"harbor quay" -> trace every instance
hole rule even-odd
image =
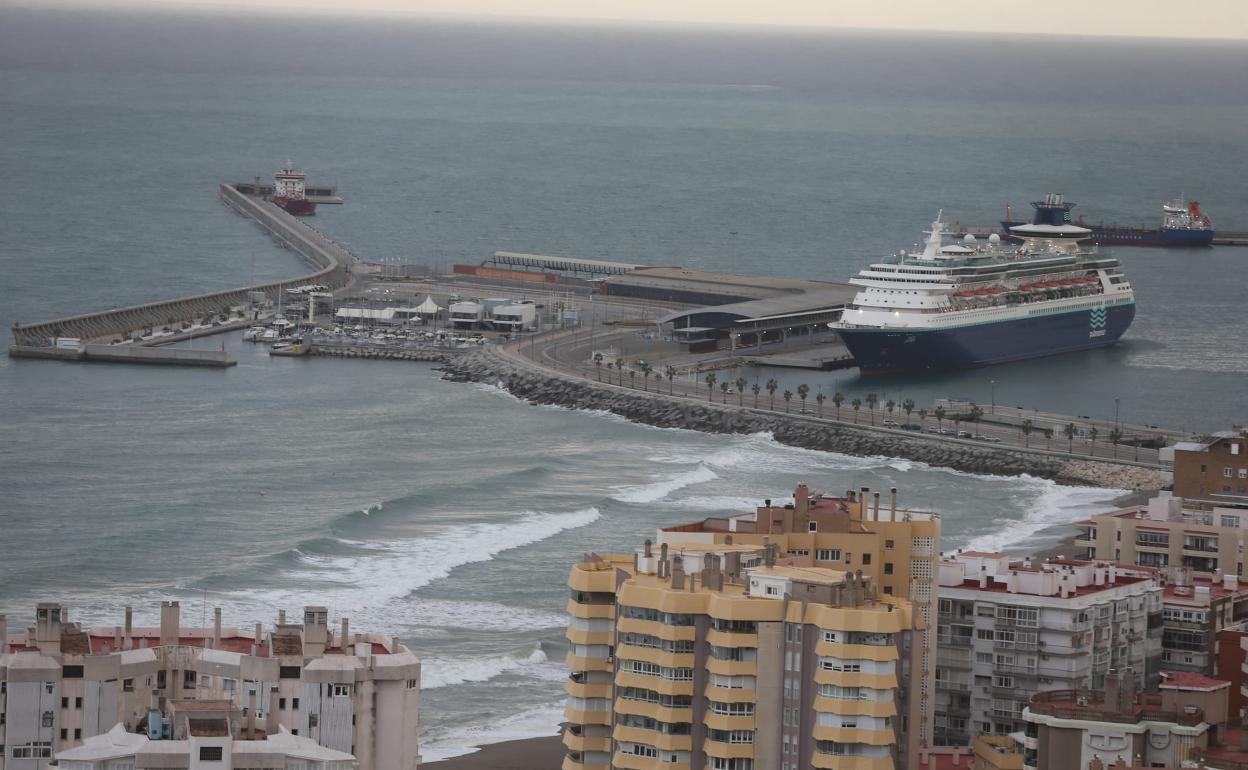
[[[70,620],[68,607],[56,602],[36,605],[31,626],[14,630],[0,614],[0,732],[7,750],[0,753],[2,770],[37,770],[52,761],[74,769],[200,767],[206,760],[237,768],[300,768],[320,770],[415,770],[420,762],[418,748],[421,660],[395,637],[352,630],[345,616],[332,628],[326,607],[306,606],[300,622],[280,611],[273,625],[242,628],[224,625],[220,607],[213,611],[212,626],[183,626],[179,602],[161,602],[159,626],[137,626],[129,606],[116,626],[86,626]]]
[[[254,321],[263,312],[281,302],[284,289],[296,283],[319,283],[336,289],[349,284],[352,255],[336,243],[266,199],[248,196],[229,183],[220,185],[219,192],[223,203],[256,223],[283,247],[294,250],[315,272],[299,278],[174,299],[28,324],[14,323],[11,330],[15,344],[8,351],[12,357],[58,358],[62,360],[115,360],[127,362],[202,365],[199,357],[188,357],[165,349],[139,356],[111,355],[83,348],[89,345],[151,347],[170,344],[184,339],[240,328]],[[227,365],[222,355],[220,365]]]

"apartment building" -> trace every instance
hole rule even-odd
[[[1227,697],[1230,683],[1188,672],[1164,674],[1157,693],[1145,695],[1137,692],[1135,673],[1129,670],[1106,677],[1105,688],[1050,691],[1035,694],[1025,712],[1024,770],[1056,770],[1125,766],[1173,768],[1197,766],[1238,770],[1248,761],[1248,755],[1239,744],[1239,732],[1228,729]],[[1237,738],[1235,743],[1224,742],[1230,736]]]
[[[658,531],[658,543],[677,547],[686,544],[776,544],[781,555],[795,565],[842,570],[862,570],[883,597],[903,597],[915,606],[927,627],[915,633],[921,663],[915,675],[922,680],[915,715],[902,715],[913,723],[906,726],[924,748],[933,745],[938,715],[935,708],[934,685],[936,645],[933,601],[936,567],[940,551],[940,517],[936,513],[898,508],[897,488],[890,489],[886,508],[882,506],[881,495],[865,487],[838,497],[814,492],[804,483],[794,490],[793,502],[776,504],[769,500],[752,512],[729,517],[715,517]]]
[[[87,738],[109,734],[117,724],[130,733],[150,723],[152,711],[166,716],[170,703],[193,701],[223,702],[244,710],[268,736],[284,731],[356,758],[362,770],[414,770],[417,766],[420,660],[394,637],[352,632],[345,618],[338,633],[329,627],[325,607],[305,607],[302,624],[288,624],[282,612],[276,625],[266,631],[258,623],[251,629],[225,628],[218,608],[211,627],[182,627],[178,602],[163,602],[158,627],[135,627],[128,607],[121,626],[86,628],[70,621],[65,606],[39,603],[32,627],[10,635],[4,617],[0,621],[0,770],[40,770],[54,754],[81,745]]]
[[[1011,564],[1006,554],[967,551],[941,561],[939,572],[938,654],[936,676],[936,710],[945,717],[939,739],[951,745],[969,745],[976,735],[1002,735],[1020,731],[1027,702],[1034,692],[1103,687],[1110,670],[1131,667],[1145,674],[1136,681],[1140,688],[1158,675],[1161,653],[1162,588],[1159,580],[1146,571],[1124,572],[1105,562],[1051,560],[1033,566],[1028,562]]]
[[[1248,504],[1248,430],[1238,426],[1235,430],[1218,432],[1199,442],[1181,442],[1174,447],[1174,495],[1183,499],[1205,501],[1213,505],[1230,504]]]
[[[104,734],[86,738],[79,746],[54,754],[61,770],[117,770],[121,768],[175,767],[190,770],[355,770],[355,758],[350,754],[326,748],[303,736],[295,736],[283,728],[271,736],[258,727],[250,714],[244,716],[241,709],[226,701],[176,701],[170,703],[170,716],[168,720],[154,713],[145,733],[133,733],[118,724]]]
[[[1075,544],[1083,557],[1156,568],[1186,567],[1205,578],[1220,580],[1223,573],[1244,577],[1244,549],[1248,531],[1248,432],[1238,429],[1232,432],[1217,433],[1202,442],[1181,442],[1174,447],[1174,491],[1163,491],[1145,504],[1101,515],[1080,522]]]
[[[851,767],[867,770],[917,767],[918,738],[907,729],[923,684],[916,635],[924,629],[922,617],[908,600],[883,595],[864,572],[795,565],[782,555],[778,544],[690,543],[677,547],[647,543],[630,555],[589,555],[570,570],[569,668],[565,770],[704,770],[786,770]]]
[[[1215,574],[1215,580],[1195,577],[1190,569],[1179,567],[1160,572],[1164,576],[1163,606],[1162,667],[1170,671],[1186,671],[1215,675],[1222,629],[1233,627],[1248,617],[1248,582],[1242,582],[1234,575]]]

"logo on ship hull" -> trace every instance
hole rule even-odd
[[[1091,310],[1089,314],[1089,323],[1090,325],[1089,338],[1095,338],[1105,336],[1107,329],[1107,310],[1103,307],[1099,307]]]

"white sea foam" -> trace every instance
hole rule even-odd
[[[415,590],[447,576],[457,567],[490,560],[500,553],[544,540],[560,532],[587,525],[600,517],[599,509],[591,508],[567,513],[523,512],[498,523],[482,523],[454,526],[428,537],[380,546],[375,552],[360,556],[337,557],[304,555],[298,558],[303,567],[285,576],[300,588],[262,591],[237,591],[225,595],[232,604],[267,607],[266,618],[280,608],[299,607],[308,604],[323,604],[335,611],[350,612],[353,619],[368,623],[370,630],[393,632],[395,623],[395,601]]]
[[[549,664],[547,656],[539,645],[527,653],[489,657],[451,658],[428,657],[422,660],[422,672],[421,689],[428,690],[468,683],[486,682],[505,673],[522,670],[548,680],[555,678],[561,680],[566,678],[566,672],[559,667]]]
[[[560,723],[564,720],[563,700],[533,706],[511,716],[493,719],[477,724],[428,732],[421,740],[421,758],[427,762],[441,760],[473,753],[481,746],[520,739],[557,735]]]
[[[1051,481],[1023,475],[1020,480],[1026,485],[1020,496],[1024,498],[1024,515],[1020,518],[998,518],[993,523],[993,529],[969,540],[962,547],[966,549],[992,551],[1016,549],[1021,550],[1034,543],[1036,534],[1054,526],[1073,523],[1095,514],[1114,510],[1113,498],[1125,494],[1125,490],[1063,486]]]
[[[692,471],[662,477],[650,484],[616,487],[617,492],[612,499],[628,503],[647,503],[661,500],[676,491],[691,486],[711,481],[720,477],[713,471],[704,465],[700,465]]]
[[[536,631],[567,626],[567,615],[544,610],[518,607],[485,601],[455,601],[435,599],[423,599],[418,596],[410,598],[407,608],[394,608],[405,623],[415,626],[443,628],[460,628],[490,631]]]

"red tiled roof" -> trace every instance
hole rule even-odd
[[[1209,677],[1199,673],[1182,671],[1172,672],[1162,671],[1162,677],[1161,688],[1175,688],[1211,690],[1230,686],[1230,682]]]

